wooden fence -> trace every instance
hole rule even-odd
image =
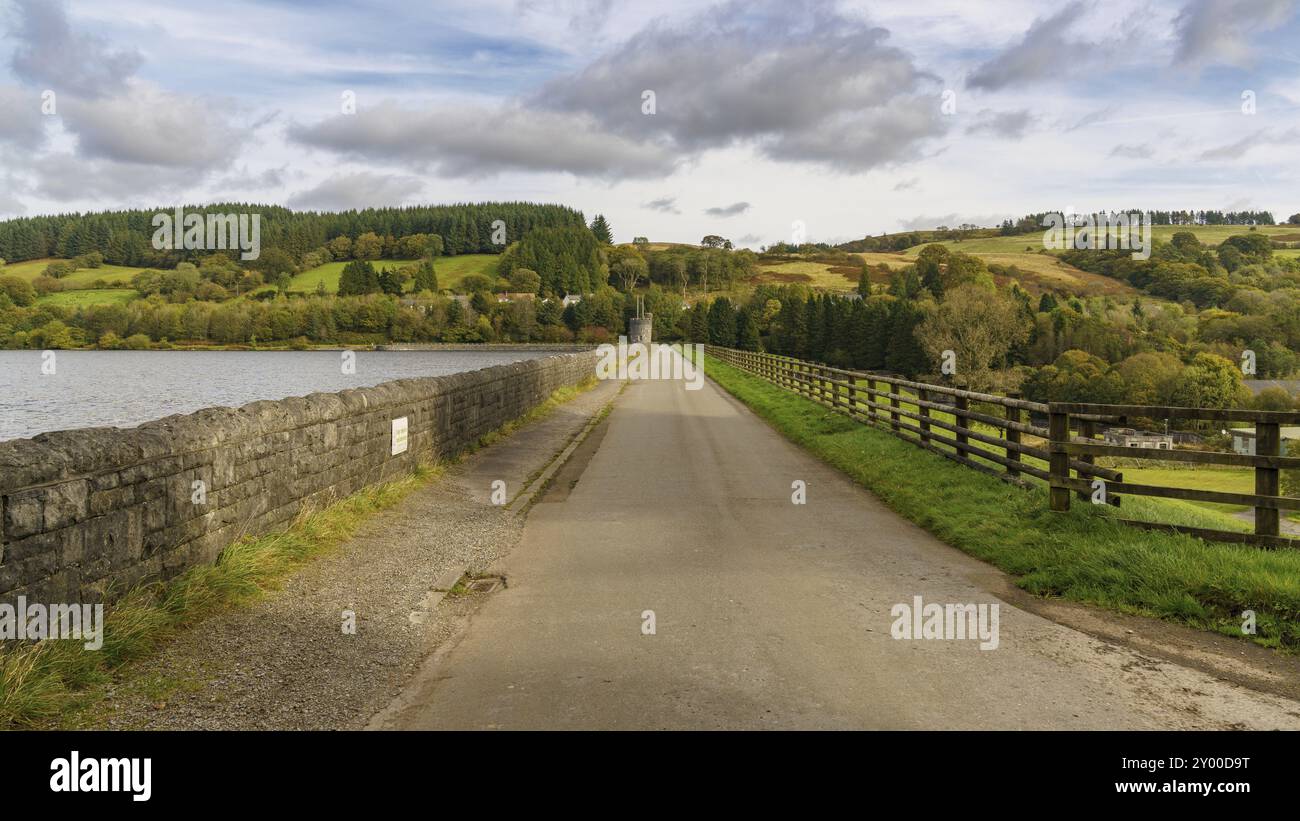
[[[1255,509],[1255,534],[1120,519],[1137,527],[1179,530],[1207,539],[1248,542],[1268,546],[1292,546],[1298,543],[1279,536],[1279,509],[1300,509],[1300,499],[1279,495],[1279,469],[1300,469],[1300,458],[1280,455],[1279,425],[1300,423],[1300,412],[1280,412],[1068,403],[1040,403],[866,372],[842,369],[781,356],[708,346],[710,356],[949,459],[1013,483],[1028,485],[1027,476],[1048,483],[1051,510],[1069,510],[1072,495],[1118,507],[1124,494],[1243,505]],[[1257,455],[1191,450],[1132,448],[1107,444],[1096,439],[1099,423],[1124,425],[1129,418],[1211,420],[1217,422],[1254,422],[1257,432]],[[1094,464],[1098,455],[1255,468],[1255,494],[1156,486],[1125,482],[1122,472]],[[1031,423],[1035,412],[1049,420],[1046,428]]]

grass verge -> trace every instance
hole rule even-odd
[[[851,419],[709,357],[705,370],[720,385],[783,434],[869,489],[892,509],[952,545],[1011,574],[1022,589],[1041,596],[1055,596],[1125,612],[1153,616],[1241,638],[1291,653],[1300,650],[1300,551],[1267,551],[1252,546],[1205,542],[1188,536],[1137,530],[1110,519],[1113,511],[1079,503],[1066,513],[1049,512],[1045,488],[1023,489],[998,481]],[[1160,520],[1219,527],[1224,515],[1185,505],[1160,507]],[[1124,515],[1143,518],[1144,508],[1157,500],[1126,497]],[[1241,628],[1246,609],[1256,613],[1256,635],[1244,637]]]
[[[214,565],[195,566],[173,580],[137,586],[116,597],[105,608],[103,647],[97,651],[86,651],[81,641],[0,642],[0,729],[37,726],[68,712],[86,709],[101,696],[100,691],[126,663],[145,657],[174,634],[218,612],[246,603],[278,588],[292,572],[349,540],[369,517],[398,503],[413,491],[442,475],[445,465],[420,464],[407,476],[363,489],[320,510],[304,512],[286,529],[261,536],[242,539],[225,548]],[[579,385],[562,387],[528,413],[482,438],[459,458],[503,438],[594,386],[594,377]]]

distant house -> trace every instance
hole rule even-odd
[[[1116,446],[1130,448],[1159,449],[1173,449],[1173,437],[1168,434],[1141,431],[1131,428],[1108,428],[1104,433],[1104,440],[1106,444]]]
[[[1257,435],[1254,428],[1231,429],[1233,451],[1239,454],[1248,455],[1256,455],[1256,441]],[[1293,440],[1300,439],[1300,426],[1284,426],[1279,429],[1281,440],[1283,444],[1282,453],[1286,452],[1285,443]]]
[[[567,294],[563,297],[562,306],[566,308],[572,305],[579,304],[582,300],[582,295],[573,295]]]
[[[507,303],[525,301],[532,301],[536,298],[535,294],[528,292],[506,292],[497,295],[498,303]]]

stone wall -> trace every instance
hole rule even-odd
[[[409,472],[418,461],[450,457],[537,405],[559,387],[576,384],[593,375],[598,354],[588,351],[546,357],[448,376],[397,380],[374,387],[274,401],[258,401],[236,409],[214,408],[157,420],[132,429],[95,428],[46,433],[30,439],[0,442],[0,601],[13,601],[20,593],[36,602],[94,602],[145,579],[170,578],[197,564],[213,562],[222,549],[241,536],[264,533],[290,521],[306,506],[316,509],[362,488]],[[393,419],[408,418],[407,452],[391,456]]]

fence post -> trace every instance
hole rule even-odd
[[[955,423],[958,430],[955,433],[956,442],[963,445],[968,444],[968,437],[965,432],[968,426],[966,417],[960,413],[954,413]],[[962,412],[967,411],[969,407],[969,401],[967,397],[958,395],[954,397],[955,403],[955,409]],[[959,447],[954,450],[960,455],[964,453]]]
[[[897,385],[886,383],[888,390],[891,395],[889,402],[891,407],[890,416],[890,424],[893,431],[899,431],[899,421],[900,417],[897,410],[900,406],[900,401],[898,397],[898,393],[901,389]]]
[[[1049,465],[1051,484],[1049,495],[1050,507],[1051,511],[1069,511],[1071,502],[1070,489],[1063,484],[1058,487],[1057,481],[1069,480],[1069,455],[1063,450],[1058,450],[1058,446],[1069,442],[1069,417],[1067,413],[1057,411],[1054,404],[1049,404]]]
[[[1081,419],[1078,424],[1080,436],[1089,440],[1093,439],[1095,432],[1095,425],[1094,421]],[[1080,460],[1091,465],[1095,463],[1095,456],[1085,454],[1080,456]],[[1090,500],[1091,496],[1087,491],[1079,490],[1076,495],[1082,500]]]
[[[923,418],[917,422],[921,430],[920,439],[923,444],[928,444],[930,440],[929,433],[931,429],[928,419],[930,418],[930,409],[918,403],[929,401],[929,391],[923,388],[917,389],[918,407],[918,414]]]
[[[1280,430],[1277,422],[1259,422],[1256,427],[1256,456],[1280,456]],[[1259,495],[1280,496],[1279,470],[1275,467],[1256,466],[1255,471],[1255,493]],[[1254,511],[1255,515],[1255,533],[1259,535],[1272,536],[1279,536],[1279,510],[1275,508],[1266,508],[1256,507]]]
[[[1005,409],[1005,415],[1008,422],[1013,423],[1020,423],[1022,420],[1020,408],[1008,404]],[[1005,430],[1005,437],[1008,445],[1021,443],[1021,432],[1009,426]],[[1021,453],[1017,450],[1007,447],[1004,452],[1007,459],[1017,463],[1021,461]],[[1015,467],[1009,464],[1006,469],[1007,474],[1011,476],[1020,476],[1020,471]],[[1008,393],[1008,399],[1018,399],[1018,394]]]

